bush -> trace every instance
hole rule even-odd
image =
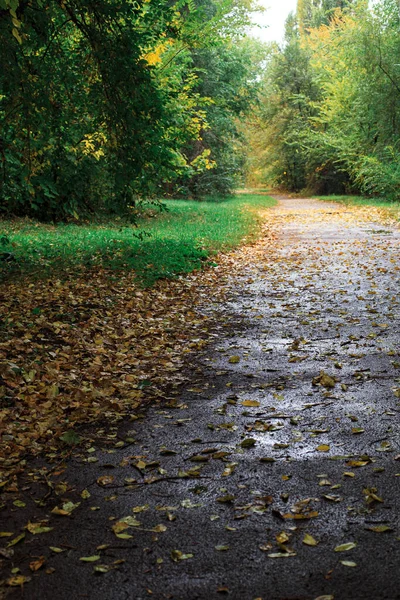
[[[386,147],[381,158],[375,155],[363,156],[353,169],[355,182],[359,185],[362,192],[368,195],[377,196],[383,196],[392,201],[400,201],[400,153],[392,147]]]

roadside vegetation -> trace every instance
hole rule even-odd
[[[245,127],[249,142],[249,161],[250,177],[253,183],[277,185],[290,191],[320,194],[354,194],[400,202],[400,45],[399,41],[400,9],[398,0],[378,0],[372,3],[361,0],[298,0],[297,10],[287,18],[284,43],[271,45],[263,72],[258,106],[251,114]]]
[[[55,273],[59,276],[67,275],[71,271],[77,273],[84,269],[100,268],[117,271],[132,270],[144,285],[150,285],[160,278],[173,278],[211,264],[215,254],[256,238],[261,220],[259,210],[273,206],[276,201],[265,195],[241,194],[237,196],[214,198],[207,201],[167,200],[162,205],[162,212],[151,204],[145,205],[136,226],[121,218],[105,223],[75,223],[44,224],[28,218],[0,222],[0,245],[3,259],[0,263],[0,278],[5,279],[10,277],[29,274],[43,277]]]
[[[196,0],[145,2],[110,0],[84,0],[57,2],[37,0],[27,3],[17,0],[0,0],[0,9],[0,216],[27,216],[49,222],[96,216],[101,211],[116,215],[144,199],[166,197],[203,198],[209,195],[230,195],[243,175],[245,148],[237,124],[251,108],[256,96],[260,64],[264,59],[261,44],[244,36],[254,7],[248,0]]]

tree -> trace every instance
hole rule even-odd
[[[117,210],[131,206],[142,196],[157,196],[164,187],[191,170],[197,174],[213,163],[205,154],[190,165],[185,154],[188,144],[196,142],[207,128],[205,108],[211,101],[201,97],[200,80],[193,57],[204,49],[228,44],[230,30],[247,24],[250,6],[246,1],[182,0],[171,2],[164,0],[33,0],[29,2],[14,0],[0,0],[0,151],[2,170],[0,182],[1,212],[35,216],[44,219],[58,219],[103,208]]]
[[[297,18],[292,14],[287,18],[285,40],[283,48],[273,47],[267,67],[260,100],[260,108],[256,119],[252,119],[252,133],[256,149],[265,146],[265,150],[261,154],[258,166],[271,183],[281,185],[290,190],[298,191],[306,185],[306,157],[302,149],[303,138],[309,128],[309,121],[314,113],[313,102],[318,98],[318,87],[313,80],[309,65],[309,52],[302,47]]]
[[[299,1],[299,29],[293,16],[288,20],[287,35],[283,48],[274,51],[268,63],[262,98],[263,110],[253,128],[252,138],[257,140],[258,152],[263,142],[264,173],[270,183],[284,184],[289,190],[304,187],[322,193],[332,193],[353,190],[376,195],[385,195],[395,199],[400,199],[400,68],[400,43],[398,34],[400,21],[400,9],[396,0],[381,0],[370,7],[366,1],[346,2],[343,10],[338,2],[305,1]],[[318,21],[317,26],[307,27],[313,20],[318,10],[324,10],[324,19]]]

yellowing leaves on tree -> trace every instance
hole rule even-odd
[[[160,64],[162,61],[163,55],[168,48],[173,44],[173,40],[168,40],[161,42],[157,45],[155,49],[147,53],[142,57],[146,60],[149,65],[154,66]]]

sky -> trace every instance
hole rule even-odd
[[[259,0],[259,4],[265,7],[266,9],[264,13],[259,13],[254,15],[253,20],[258,25],[268,25],[268,28],[260,29],[257,27],[251,30],[251,34],[265,42],[274,41],[281,42],[284,34],[284,24],[288,14],[296,9],[297,0]]]

